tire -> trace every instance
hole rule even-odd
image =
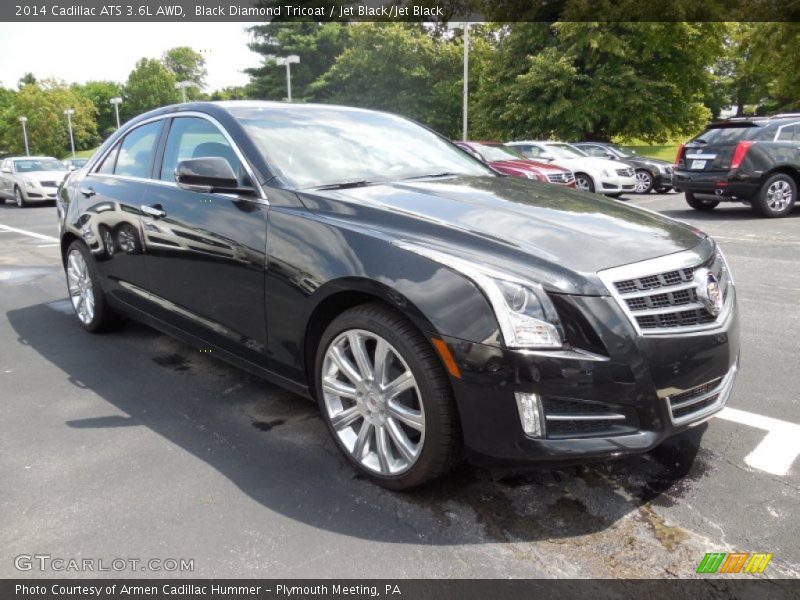
[[[575,179],[576,187],[582,191],[591,192],[595,192],[595,186],[593,181],[591,177],[584,173],[575,173]]]
[[[14,188],[15,202],[18,208],[24,208],[28,206],[28,202],[25,200],[24,196],[19,187],[15,186]]]
[[[761,187],[752,202],[753,208],[762,216],[769,218],[775,218],[787,216],[792,210],[797,200],[797,184],[791,176],[783,173],[778,173],[768,178]]]
[[[617,199],[621,197],[622,197],[623,193],[611,193],[605,195],[611,198]]]
[[[719,201],[715,200],[709,200],[698,198],[691,192],[685,192],[686,203],[695,210],[704,211],[711,211],[719,205]]]
[[[670,187],[660,187],[655,189],[656,193],[660,194],[664,194],[669,192],[672,188]]]
[[[401,314],[379,302],[356,306],[342,313],[325,330],[318,348],[315,363],[316,393],[322,416],[336,444],[353,467],[368,479],[388,489],[399,490],[417,487],[446,473],[457,461],[460,451],[453,396],[446,374],[429,341]],[[402,392],[391,395],[391,386],[401,381],[406,383]],[[362,361],[357,360],[352,351],[354,347],[363,348]],[[384,369],[375,364],[380,345],[382,352]]]
[[[70,298],[77,317],[84,329],[90,332],[98,332],[110,330],[119,325],[122,320],[108,304],[101,287],[100,280],[93,257],[83,242],[75,240],[68,247],[65,263],[65,271]]]
[[[647,170],[642,169],[635,171],[636,182],[634,186],[634,193],[639,194],[648,194],[653,190],[654,184],[654,178]]]

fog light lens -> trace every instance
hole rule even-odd
[[[515,396],[521,421],[522,428],[527,435],[535,437],[543,437],[543,426],[540,405],[540,399],[538,395],[531,393],[515,392]]]

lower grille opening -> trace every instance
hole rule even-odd
[[[551,439],[585,437],[601,437],[623,435],[636,432],[638,421],[635,411],[632,407],[627,407],[583,400],[551,397],[544,397],[543,402],[543,407],[546,425],[545,430],[547,438]]]

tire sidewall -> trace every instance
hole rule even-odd
[[[372,317],[365,311],[354,310],[342,314],[329,325],[321,338],[316,354],[314,368],[315,391],[322,417],[334,441],[348,461],[359,473],[382,486],[391,489],[405,489],[421,485],[430,479],[428,474],[436,465],[439,459],[438,452],[440,446],[437,442],[444,433],[445,425],[441,420],[439,412],[431,399],[438,393],[435,387],[425,374],[425,370],[420,360],[404,336],[397,333],[379,318]],[[325,353],[332,342],[342,333],[352,329],[362,329],[383,337],[400,353],[414,376],[420,393],[420,399],[425,412],[425,438],[420,456],[410,470],[396,476],[383,476],[370,471],[361,466],[341,442],[328,417],[322,390],[321,373]]]

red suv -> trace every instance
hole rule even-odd
[[[512,149],[496,142],[459,141],[455,144],[482,161],[497,171],[508,175],[527,178],[572,188],[576,187],[574,174],[568,170],[549,163],[530,160]]]

